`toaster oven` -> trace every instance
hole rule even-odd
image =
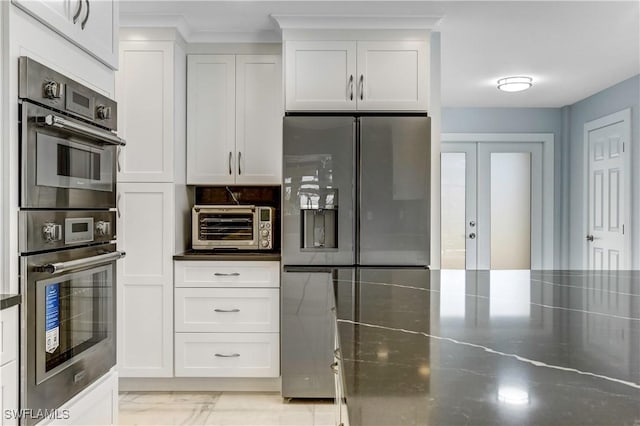
[[[230,249],[235,250],[271,250],[273,246],[274,223],[275,209],[271,207],[248,205],[195,205],[192,210],[192,249],[197,250]]]

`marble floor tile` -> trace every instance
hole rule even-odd
[[[225,392],[122,392],[120,398],[119,425],[173,425],[258,426],[329,426],[334,424],[333,404],[326,400],[295,400],[287,402],[277,393]]]

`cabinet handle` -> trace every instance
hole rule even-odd
[[[214,272],[214,276],[220,276],[224,277],[229,276],[238,276],[241,274],[236,272],[230,273],[220,273],[216,272],[215,274]]]
[[[121,165],[120,160],[122,147],[118,147],[117,150],[117,171],[120,172],[121,172]]]
[[[241,167],[241,162],[242,154],[239,150],[238,155],[238,175],[240,175],[242,174]]]
[[[81,29],[84,30],[87,22],[89,18],[90,12],[90,5],[89,0],[86,0],[87,12],[85,18],[82,22],[81,25]]]
[[[240,357],[240,354],[236,353],[228,354],[229,355],[225,354],[216,353],[215,356],[215,357],[230,358],[235,358]]]
[[[229,175],[232,175],[232,153],[230,150],[228,160],[228,171]]]
[[[352,73],[349,78],[349,88],[350,92],[349,97],[352,102],[353,98],[353,83],[353,79],[354,81]]]
[[[333,362],[330,366],[331,369],[334,374],[338,374],[338,362]]]
[[[117,196],[116,207],[117,213],[117,217],[120,218],[121,218],[120,202],[121,198],[121,194],[119,193]]]
[[[360,96],[360,100],[363,100],[364,94],[364,77],[361,73],[359,86]]]
[[[73,17],[73,23],[76,24],[79,17],[81,13],[82,9],[82,2],[85,0],[79,0],[78,4],[78,8],[74,16]]]
[[[236,308],[228,310],[215,308],[214,311],[220,313],[235,313],[240,312],[240,310]]]

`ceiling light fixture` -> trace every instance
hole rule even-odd
[[[516,92],[526,90],[532,86],[532,78],[525,76],[516,76],[512,77],[508,77],[502,78],[497,81],[497,89],[508,92]]]

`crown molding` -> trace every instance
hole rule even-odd
[[[443,18],[442,16],[428,16],[424,15],[406,16],[354,15],[350,16],[338,15],[270,15],[281,30],[430,30],[438,27]]]

